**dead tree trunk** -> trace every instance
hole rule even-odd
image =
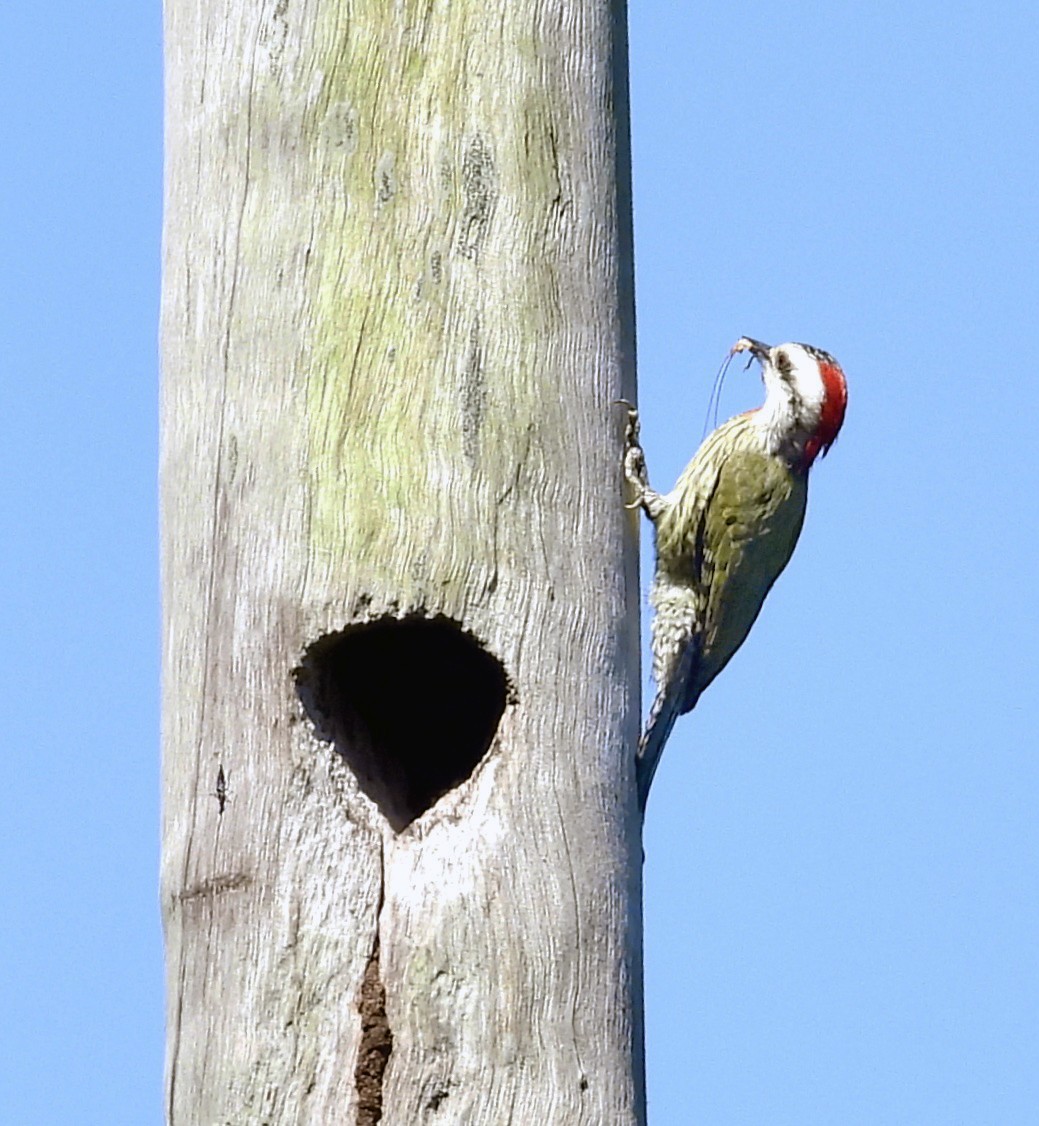
[[[168,1120],[175,1124],[619,1124],[643,1122],[640,847],[631,762],[638,729],[638,595],[634,524],[622,508],[620,398],[635,391],[623,1],[391,0],[166,0],[167,164],[163,329],[162,479],[165,634],[163,894],[168,966]]]

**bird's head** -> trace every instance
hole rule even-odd
[[[839,433],[844,420],[847,398],[846,381],[841,367],[831,355],[817,348],[799,343],[785,343],[771,347],[744,336],[733,348],[733,352],[747,352],[760,361],[766,393],[765,403],[755,415],[771,452],[783,454],[807,469],[819,455],[827,452]]]

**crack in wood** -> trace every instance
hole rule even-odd
[[[235,873],[212,876],[183,890],[175,897],[179,902],[185,903],[204,898],[211,898],[224,893],[240,889],[251,883],[250,877],[244,873]]]
[[[383,1114],[383,1080],[393,1045],[393,1038],[386,1014],[386,993],[380,974],[379,939],[377,934],[372,952],[363,975],[358,1006],[361,1015],[362,1031],[355,1072],[355,1084],[358,1096],[356,1126],[376,1126]]]
[[[471,326],[470,334],[469,353],[462,379],[462,420],[463,452],[471,465],[475,464],[479,448],[479,436],[486,406],[486,393],[480,323],[478,316]]]
[[[464,202],[458,248],[463,257],[477,261],[492,218],[497,195],[494,158],[483,136],[476,134],[471,139],[463,158],[462,175]]]

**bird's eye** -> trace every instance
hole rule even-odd
[[[789,355],[784,351],[780,350],[776,355],[776,366],[782,375],[789,375],[791,368],[791,363]]]

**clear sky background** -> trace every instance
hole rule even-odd
[[[839,357],[851,384],[847,424],[831,455],[815,469],[805,534],[748,643],[674,735],[654,789],[646,835],[646,947],[650,1110],[652,1126],[1030,1124],[1039,1116],[1039,718],[1037,417],[1039,20],[1035,3],[692,3],[634,0],[631,29],[640,374],[644,440],[655,485],[668,488],[701,439],[713,373],[737,336],[813,342]],[[158,897],[158,622],[155,476],[161,162],[161,26],[157,2],[40,0],[5,8],[0,89],[0,670],[5,773],[0,804],[0,1122],[144,1125],[161,1121],[162,975]],[[758,403],[758,374],[732,366],[722,396],[723,417]]]

